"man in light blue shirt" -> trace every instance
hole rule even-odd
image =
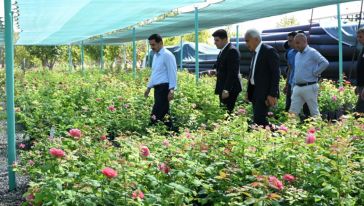
[[[286,94],[286,106],[285,111],[288,112],[291,104],[291,100],[292,90],[294,86],[293,78],[294,74],[294,63],[295,57],[297,53],[297,50],[294,49],[294,38],[297,34],[297,32],[293,31],[295,32],[290,32],[287,36],[287,43],[289,48],[288,49],[286,54],[287,64],[287,80],[286,85],[284,89],[284,93]]]
[[[297,34],[294,39],[296,48],[299,52],[295,55],[295,64],[294,81],[295,85],[293,89],[292,100],[290,110],[290,112],[299,115],[300,112],[304,103],[307,103],[310,111],[311,116],[316,116],[320,115],[319,110],[317,98],[318,98],[318,90],[319,88],[318,81],[321,74],[329,65],[329,62],[316,50],[308,46],[306,36],[303,34]]]
[[[144,95],[147,98],[149,95],[151,89],[154,88],[154,103],[151,116],[152,125],[160,121],[164,122],[171,131],[173,127],[171,118],[169,117],[169,102],[174,98],[174,92],[177,87],[177,66],[175,56],[168,50],[163,47],[163,42],[162,37],[158,34],[153,34],[148,38],[151,48],[155,53],[153,57],[152,71],[147,88]]]
[[[290,48],[287,53],[287,64],[288,68],[287,73],[287,82],[284,91],[286,95],[286,106],[285,111],[288,112],[290,108],[291,104],[291,98],[293,89],[295,85],[294,77],[295,65],[295,58],[298,51],[295,47],[295,44],[294,39],[297,34],[300,33],[304,34],[304,31],[294,31],[290,33],[289,33],[287,37],[287,42]],[[308,107],[306,103],[303,106],[303,110],[304,116],[305,118],[310,116],[310,112]]]

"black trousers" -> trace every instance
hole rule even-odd
[[[154,86],[154,104],[152,110],[151,119],[151,123],[154,124],[158,122],[158,121],[162,121],[169,129],[172,129],[172,121],[170,116],[169,115],[170,114],[168,97],[169,89],[169,85],[168,83],[165,83]],[[169,116],[167,118],[166,115],[168,115]]]
[[[358,90],[358,100],[356,106],[356,112],[360,113],[364,113],[364,100],[362,99],[361,99],[360,95],[362,91],[364,88],[364,87],[359,87]]]
[[[261,99],[259,100],[253,100],[252,104],[253,106],[253,119],[254,123],[258,125],[265,126],[269,125],[269,123],[267,117],[269,109],[267,105],[265,103],[265,99]]]
[[[231,93],[228,98],[224,99],[221,98],[221,94],[219,94],[220,105],[226,107],[226,110],[227,108],[229,114],[231,114],[233,112],[237,98],[239,94],[240,93]]]
[[[288,85],[287,90],[286,98],[286,102],[285,111],[288,112],[290,108],[291,103],[292,89],[291,85]],[[307,104],[306,102],[303,106],[303,113],[305,117],[306,118],[308,118],[310,116],[310,112]]]

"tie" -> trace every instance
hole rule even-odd
[[[219,59],[222,53],[222,50],[221,50],[218,55],[217,59]]]
[[[252,60],[251,62],[249,76],[248,80],[249,82],[253,74],[253,68],[256,55],[256,53],[254,50]]]

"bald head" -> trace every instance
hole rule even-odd
[[[307,46],[307,38],[305,34],[301,33],[300,33],[296,35],[294,39],[295,46],[298,51],[303,52],[304,50]]]

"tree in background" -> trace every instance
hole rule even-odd
[[[116,66],[121,65],[122,59],[122,47],[120,46],[112,45],[108,45],[110,46],[105,46],[104,53],[104,66],[107,68],[113,68]]]
[[[15,51],[15,66],[19,68],[30,68],[40,66],[46,68],[53,69],[54,65],[62,65],[68,67],[69,63],[69,55],[68,50],[69,46],[16,46]],[[133,54],[132,43],[128,42],[121,45],[105,45],[103,48],[104,58],[103,56],[104,64],[104,68],[126,68],[131,69],[133,62]],[[88,67],[99,67],[100,63],[101,45],[84,45],[84,64]],[[147,52],[147,47],[148,41],[144,40],[136,41],[137,49],[137,66],[138,68],[142,66]],[[72,45],[71,47],[72,59],[72,63],[75,70],[81,65],[81,45]],[[205,30],[200,32],[199,33],[199,42],[204,43],[208,43],[208,40],[211,39],[211,34],[209,30]],[[176,45],[180,45],[180,36],[174,37],[164,38],[164,42],[166,46]],[[194,42],[195,38],[194,32],[183,36],[184,41]]]
[[[36,57],[30,54],[28,46],[15,46],[14,51],[14,65],[16,68],[20,68],[24,70],[27,69],[33,68],[38,66],[41,65],[41,60]]]
[[[289,17],[288,16],[284,16],[277,24],[277,27],[280,28],[288,27],[293,26],[299,25],[299,23],[297,19],[293,16]]]
[[[100,66],[101,48],[101,46],[99,45],[85,45],[84,48],[84,61],[88,61],[88,64],[92,66],[92,67],[96,67]],[[105,46],[104,48],[104,53],[105,51]]]
[[[175,46],[180,44],[180,36],[176,36],[174,37],[168,37],[163,40],[165,46]],[[202,43],[210,43],[207,41],[211,38],[211,34],[209,30],[199,31],[199,42]],[[191,33],[183,35],[183,41],[194,42],[195,42],[195,33]]]
[[[62,56],[65,52],[65,47],[59,46],[29,46],[26,48],[31,56],[39,59],[43,68],[47,68],[46,67],[52,70],[58,58]]]
[[[202,43],[208,43],[208,40],[213,37],[211,37],[211,34],[209,30],[204,30],[199,32],[199,42]],[[183,38],[184,41],[195,42],[195,33],[191,33],[184,35]]]

